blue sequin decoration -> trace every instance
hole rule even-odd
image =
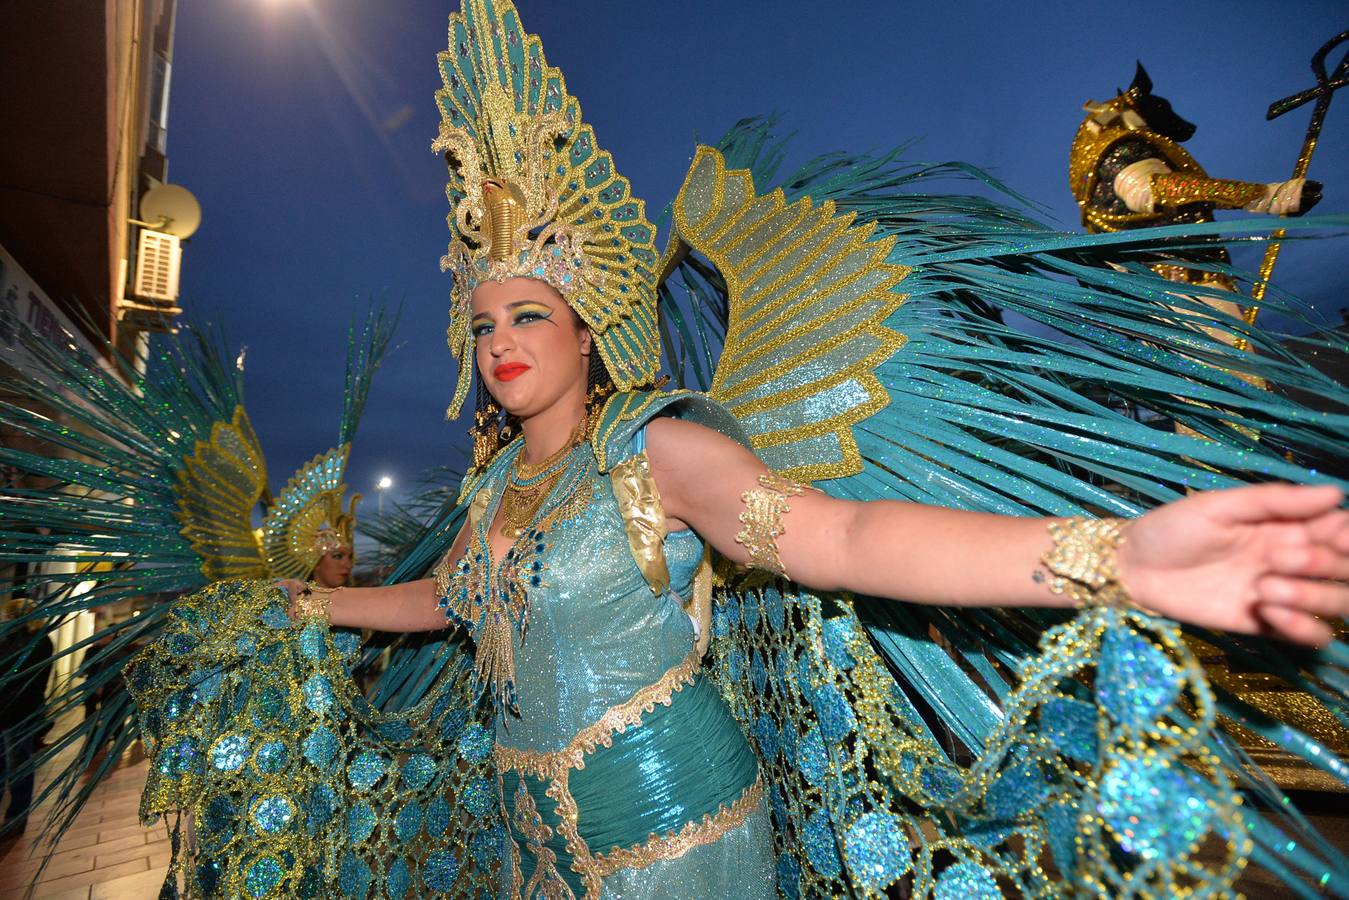
[[[1211,801],[1206,796],[1206,786],[1197,776],[1178,765],[1167,765],[1165,761],[1147,758],[1123,758],[1111,766],[1101,782],[1098,811],[1123,849],[1149,860],[1180,855],[1203,838],[1211,826],[1214,812]]]
[[[481,869],[490,869],[505,851],[506,834],[503,828],[498,825],[491,828],[481,831],[474,835],[470,844],[470,849],[476,863]]]
[[[368,801],[362,801],[349,809],[347,816],[347,829],[349,839],[353,845],[365,842],[373,832],[378,820],[374,809]]]
[[[800,878],[800,865],[796,858],[789,854],[781,854],[778,859],[777,875],[779,891],[789,900],[798,900],[800,888],[799,882]]]
[[[450,891],[459,868],[458,862],[453,855],[445,851],[437,851],[428,855],[422,869],[424,883],[433,890],[440,891]]]
[[[497,799],[494,785],[485,779],[479,778],[470,783],[464,790],[462,796],[462,801],[468,811],[477,816],[482,816],[492,809]]]
[[[255,806],[252,816],[254,824],[263,832],[269,834],[275,834],[283,830],[290,822],[294,814],[294,807],[288,798],[277,796],[263,799]]]
[[[823,784],[830,763],[822,737],[817,727],[811,727],[801,739],[798,746],[798,763],[808,782],[816,784]]]
[[[235,824],[237,810],[233,803],[226,797],[216,797],[211,800],[206,809],[204,819],[205,829],[209,832],[223,833],[232,830]]]
[[[764,693],[767,683],[767,671],[761,655],[757,651],[751,652],[751,660],[750,671],[751,681],[757,692]]]
[[[762,755],[767,759],[771,759],[777,755],[778,749],[778,732],[772,719],[766,715],[762,715],[754,722],[752,733],[759,746]]]
[[[451,809],[449,803],[442,797],[438,796],[428,804],[425,818],[427,833],[433,837],[439,837],[448,829],[451,818]]]
[[[433,759],[425,754],[413,754],[406,760],[401,769],[402,786],[409,790],[419,790],[427,785],[436,774],[437,768]]]
[[[266,608],[259,617],[262,622],[270,627],[280,629],[288,628],[292,625],[292,621],[286,609],[279,605],[271,605]]]
[[[320,826],[327,823],[331,819],[337,803],[336,794],[329,785],[318,785],[312,791],[309,798],[309,817],[315,826]]]
[[[934,900],[1002,900],[1003,896],[992,873],[987,868],[972,862],[959,862],[945,869],[937,879],[933,893]]]
[[[351,657],[360,649],[361,641],[359,634],[348,631],[340,631],[332,634],[332,643],[339,654],[344,657]]]
[[[338,739],[328,727],[319,727],[305,739],[303,746],[303,752],[306,759],[314,765],[322,768],[328,766],[338,749]]]
[[[861,816],[848,828],[844,841],[845,856],[849,870],[853,876],[865,889],[880,892],[907,872],[911,864],[909,842],[896,817],[888,813],[870,812]]]
[[[258,771],[263,774],[276,774],[282,771],[285,766],[289,756],[288,748],[282,741],[269,741],[261,746],[256,752],[254,763]]]
[[[409,864],[401,857],[390,866],[385,880],[386,890],[389,896],[395,900],[400,900],[412,886],[412,877]]]
[[[237,734],[233,734],[220,739],[211,750],[210,757],[212,767],[219,771],[226,772],[236,771],[242,767],[246,761],[250,742],[248,736]]]
[[[388,761],[374,751],[366,750],[353,759],[348,768],[348,778],[353,787],[359,790],[365,790],[374,786],[384,775],[387,769]]]
[[[1042,730],[1065,755],[1080,762],[1095,763],[1098,754],[1097,743],[1097,710],[1093,705],[1066,697],[1054,697],[1047,701],[1040,710],[1039,716]]]
[[[306,705],[311,711],[322,712],[328,709],[334,701],[334,696],[329,682],[323,675],[315,674],[305,681],[302,687],[302,691]]]
[[[338,885],[345,895],[354,898],[363,898],[367,896],[373,877],[369,866],[352,852],[348,852],[343,859],[338,872]]]
[[[395,834],[400,841],[406,843],[410,842],[416,838],[422,822],[422,807],[417,801],[410,801],[399,810],[395,817],[394,824]]]
[[[272,857],[264,857],[256,861],[246,872],[244,880],[246,891],[253,897],[261,897],[267,894],[280,883],[285,874],[285,870],[279,861]]]
[[[1118,723],[1137,728],[1150,728],[1160,715],[1176,703],[1181,687],[1180,671],[1158,647],[1135,632],[1122,628],[1109,628],[1102,641],[1101,657],[1096,682],[1096,693],[1101,704]]]
[[[299,638],[299,646],[303,655],[309,659],[317,661],[323,660],[327,654],[326,630],[315,623],[311,623],[304,628]]]
[[[996,818],[1009,818],[1019,813],[1028,811],[1041,802],[1048,792],[1049,786],[1044,772],[1037,761],[1031,759],[1015,763],[997,775],[985,798],[986,809]]]
[[[470,763],[479,763],[485,761],[492,752],[494,739],[491,731],[476,722],[468,725],[459,739],[457,744],[458,752]]]
[[[826,620],[822,630],[825,653],[830,663],[845,671],[850,669],[856,664],[848,649],[848,643],[853,634],[852,624],[849,619],[840,617]]]
[[[841,692],[833,684],[827,684],[812,693],[810,698],[820,721],[821,730],[826,740],[832,742],[840,741],[853,731],[856,725],[853,709]]]
[[[802,839],[809,861],[825,876],[831,878],[837,877],[841,874],[842,866],[838,855],[836,838],[831,824],[825,811],[821,809],[814,812],[809,816],[804,827]]]

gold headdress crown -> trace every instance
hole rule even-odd
[[[453,277],[448,343],[461,367],[449,414],[456,417],[469,390],[471,367],[470,297],[481,281],[525,277],[538,279],[555,288],[588,326],[614,383],[623,390],[652,382],[659,368],[660,345],[656,321],[657,258],[654,227],[646,220],[643,202],[631,196],[628,181],[615,172],[611,156],[597,147],[592,128],[581,120],[579,103],[567,93],[561,72],[547,65],[538,36],[525,34],[512,3],[465,0],[462,11],[450,16],[449,49],[438,56],[443,85],[437,96],[443,123],[432,149],[444,153],[451,174],[446,193],[452,208],[448,221],[455,235],[441,264]]]
[[[263,521],[263,549],[268,569],[273,577],[306,579],[324,555],[343,546],[353,546],[356,507],[361,495],[353,494],[345,510],[342,504],[346,486],[342,481],[350,445],[343,445],[315,458],[294,474]]]

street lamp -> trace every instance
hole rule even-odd
[[[393,486],[393,479],[387,475],[383,475],[377,480],[376,489],[378,493],[378,514],[382,516],[382,508],[384,495],[387,490]]]

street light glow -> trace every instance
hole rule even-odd
[[[393,484],[393,481],[391,477],[387,475],[382,475],[377,482],[377,489],[382,491],[391,488]]]

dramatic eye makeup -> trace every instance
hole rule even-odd
[[[512,325],[521,325],[533,322],[550,320],[556,311],[547,304],[537,301],[525,300],[507,304]],[[480,337],[491,332],[495,324],[493,317],[487,313],[480,313],[471,320],[472,333],[476,337]]]
[[[523,301],[511,306],[513,320],[516,324],[520,324],[531,321],[547,320],[551,318],[554,312],[552,308],[542,303],[534,301]]]

